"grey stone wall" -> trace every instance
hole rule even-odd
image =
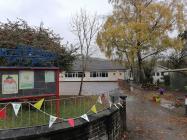
[[[11,139],[20,140],[72,140],[121,140],[121,137],[123,133],[126,129],[126,105],[125,101],[121,104],[123,104],[123,108],[119,107],[121,109],[118,109],[114,106],[110,109],[97,113],[98,114],[89,115],[90,122],[86,122],[86,121],[80,118],[75,120],[75,127],[73,128],[70,127],[67,122],[60,122],[56,123],[50,128],[48,128],[48,125],[31,127],[29,128],[12,129],[4,130],[0,130],[0,139],[3,140],[13,140]]]

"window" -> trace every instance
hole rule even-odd
[[[96,72],[90,72],[90,77],[96,77]]]
[[[66,74],[65,72],[65,77],[72,78],[73,77],[78,78],[82,77],[83,72],[67,72]],[[84,76],[85,78],[85,73]]]
[[[90,77],[108,77],[108,72],[90,72]]]
[[[83,73],[84,72],[78,72],[77,75],[77,77],[80,77],[78,78],[82,77]],[[85,78],[85,73],[84,76]]]
[[[157,72],[157,76],[161,75],[159,74],[161,73]]]
[[[72,73],[70,71],[69,73],[65,73],[65,77],[72,77]]]

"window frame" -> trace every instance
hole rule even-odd
[[[91,72],[90,73],[90,77],[93,78],[97,78],[98,77],[103,78],[107,78],[108,76],[108,72],[104,71],[93,71]]]

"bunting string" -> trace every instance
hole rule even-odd
[[[88,123],[89,121],[89,119],[87,115],[88,114],[91,112],[96,113],[98,113],[96,106],[97,103],[103,104],[103,96],[99,95],[95,102],[96,103],[92,106],[90,108],[88,111],[83,113],[83,115],[72,118],[65,118],[54,116],[53,115],[46,112],[42,110],[41,111],[41,107],[44,101],[44,98],[40,100],[34,104],[33,104],[30,102],[22,102],[25,103],[26,103],[35,108],[40,112],[48,116],[49,116],[49,129],[57,119],[60,120],[68,122],[71,127],[74,127],[75,125],[75,124],[74,120],[80,118],[81,118],[87,121]],[[16,103],[10,102],[6,104],[0,111],[0,112],[4,110],[8,105],[12,104],[12,106],[14,110],[16,117],[18,113],[22,103],[16,102],[18,103]],[[109,107],[106,108],[111,108],[113,104],[118,110],[120,108],[117,105],[117,104],[122,107],[123,107],[121,103],[120,102],[116,104],[111,102],[109,93],[108,92],[105,96],[104,94],[104,99],[108,101]]]
[[[0,112],[4,110],[10,103],[11,105],[11,102],[7,103],[0,111]]]

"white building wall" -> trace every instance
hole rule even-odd
[[[108,77],[90,77],[90,72],[85,72],[85,76],[83,80],[86,81],[118,81],[116,80],[120,79],[124,80],[125,78],[125,72],[121,71],[115,71],[111,72],[108,72]],[[60,76],[59,80],[62,81],[81,81],[81,78],[77,77],[65,77],[65,72],[61,72],[60,75]]]
[[[163,71],[166,70],[160,67],[156,67],[154,68],[154,72],[152,77],[153,77],[153,82],[155,84],[157,83],[157,81],[161,82],[161,83],[164,82],[164,75],[168,75],[168,72],[165,72],[162,74]],[[164,75],[163,74],[164,74]]]

